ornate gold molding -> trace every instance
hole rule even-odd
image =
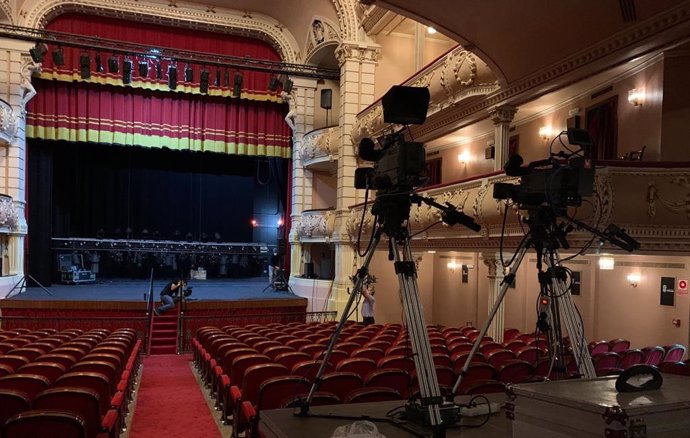
[[[241,11],[219,8],[209,12],[202,4],[185,3],[184,7],[169,7],[162,3],[126,0],[37,0],[28,2],[23,7],[21,25],[34,28],[42,28],[54,16],[69,12],[81,12],[160,24],[174,24],[205,31],[226,33],[247,36],[263,40],[272,45],[279,53],[283,62],[299,63],[299,47],[295,38],[290,32],[283,28],[282,24],[273,18],[258,13],[246,14]]]
[[[341,67],[347,61],[353,60],[362,63],[368,62],[371,63],[377,63],[381,56],[381,51],[380,47],[381,46],[363,43],[343,42],[335,49],[335,55],[338,62]]]
[[[303,136],[301,142],[299,149],[300,157],[307,167],[310,160],[336,157],[341,143],[340,127],[336,126],[312,131]]]

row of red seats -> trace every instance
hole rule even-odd
[[[0,356],[0,373],[4,374],[0,379],[0,422],[3,438],[30,436],[29,430],[58,430],[67,432],[81,427],[81,434],[86,437],[117,437],[123,428],[128,404],[131,398],[136,374],[139,368],[141,343],[133,329],[123,328],[112,332],[104,329],[95,329],[84,332],[79,329],[70,329],[59,332],[53,329],[32,331],[21,329],[0,332],[3,347],[11,348]]]

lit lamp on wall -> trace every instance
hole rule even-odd
[[[598,264],[600,269],[603,270],[613,270],[615,266],[615,261],[613,257],[609,255],[602,255],[599,259]]]
[[[457,269],[461,266],[454,260],[449,262],[448,261],[447,267],[451,273],[454,273],[456,269]]]
[[[469,162],[471,157],[470,156],[469,152],[465,150],[466,151],[464,151],[458,155],[458,160],[461,164],[465,165]]]
[[[636,273],[631,273],[627,275],[627,279],[629,283],[632,287],[637,287],[640,281],[640,275]]]
[[[538,133],[539,133],[539,137],[543,140],[545,140],[549,139],[552,135],[552,130],[551,126],[542,126],[544,127],[540,127]]]
[[[628,95],[628,102],[634,106],[640,106],[644,103],[645,97],[645,92],[644,88],[635,88],[629,90]]]

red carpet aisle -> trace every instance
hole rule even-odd
[[[194,438],[221,437],[220,432],[190,368],[188,356],[158,355],[144,358],[143,374],[137,397],[137,404],[129,434],[129,438]]]

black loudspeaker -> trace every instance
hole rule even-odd
[[[209,89],[209,72],[207,69],[203,69],[200,74],[200,92],[203,94],[207,94]]]
[[[395,85],[382,97],[383,114],[385,123],[390,123],[406,125],[411,124],[423,124],[426,118],[428,108],[430,99],[430,94],[428,88],[424,87],[417,87],[403,86]]]
[[[80,75],[82,79],[88,79],[91,77],[90,66],[90,58],[88,53],[83,53],[80,57]]]
[[[123,74],[122,78],[123,84],[130,84],[132,80],[132,74],[133,62],[128,59],[123,62],[123,70],[122,74]]]
[[[314,266],[313,262],[309,262],[304,264],[304,278],[313,278],[315,277],[314,272]]]
[[[332,107],[332,89],[321,89],[320,108],[330,110]]]

